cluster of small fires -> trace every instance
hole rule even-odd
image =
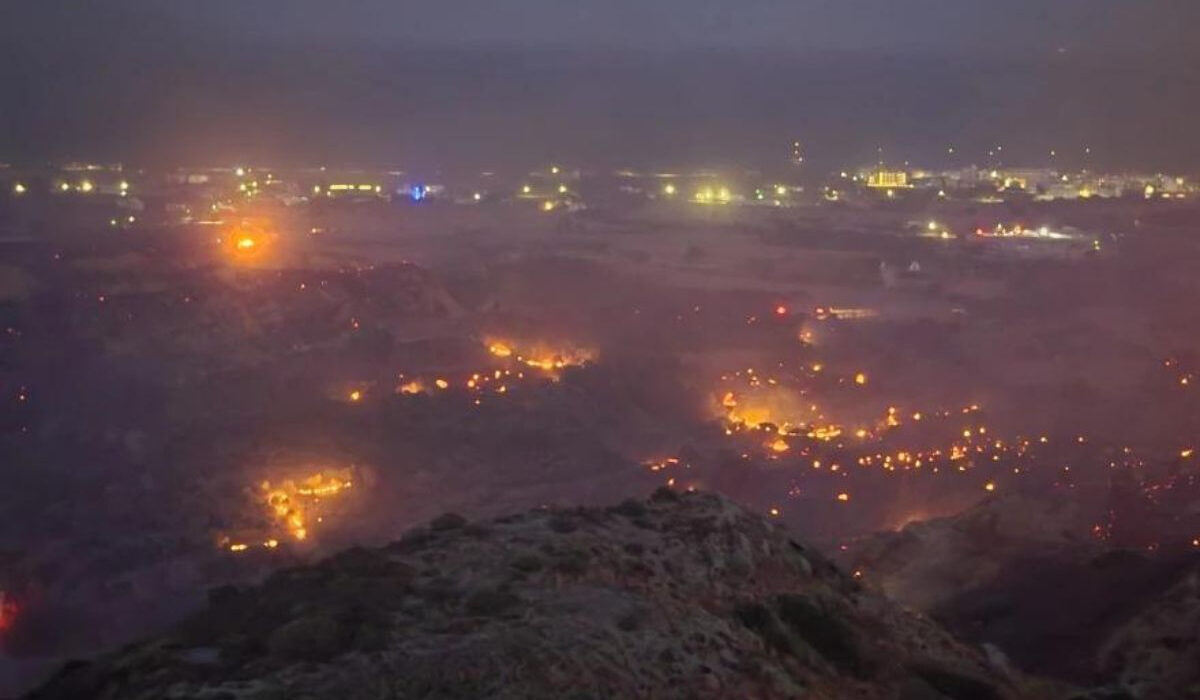
[[[832,378],[823,363],[812,363],[784,372],[782,363],[778,372],[743,369],[720,375],[721,388],[714,394],[714,409],[724,434],[748,451],[741,456],[749,460],[759,446],[758,458],[803,470],[848,479],[863,467],[886,473],[921,472],[929,474],[978,472],[982,491],[996,492],[1002,480],[1029,474],[1035,467],[1051,478],[1056,486],[1068,489],[1079,486],[1078,475],[1072,473],[1070,464],[1062,463],[1064,444],[1091,451],[1089,459],[1100,453],[1113,455],[1107,465],[1112,470],[1144,468],[1146,462],[1129,447],[1092,446],[1086,435],[1053,438],[1048,435],[997,436],[983,420],[983,408],[975,403],[948,410],[904,410],[890,405],[879,419],[847,425],[832,419],[814,400],[816,378],[855,390],[867,386],[869,378],[863,370]],[[686,464],[672,457],[649,460],[643,464],[652,472],[668,471],[666,485],[675,486]],[[1196,453],[1190,446],[1154,457],[1185,462]],[[1187,387],[1193,377],[1174,360],[1166,360],[1163,366],[1178,373],[1180,385]],[[852,495],[839,478],[829,494],[837,502],[848,503]],[[910,447],[897,446],[898,441],[924,443]],[[779,517],[781,509],[772,505],[768,514]],[[899,429],[920,424],[920,432]],[[788,495],[800,495],[798,485]],[[1192,545],[1200,547],[1200,537]]]
[[[565,369],[587,365],[596,358],[596,351],[574,346],[551,347],[543,344],[521,345],[512,341],[488,338],[483,345],[500,366],[474,372],[428,377],[398,375],[393,394],[405,396],[465,393],[479,406],[485,396],[503,396],[520,383],[528,381],[557,381]],[[260,540],[226,535],[219,539],[219,547],[239,554],[255,548],[275,549],[285,541],[302,542],[309,539],[313,526],[322,522],[321,501],[336,497],[354,484],[352,469],[318,471],[300,480],[286,480],[276,485],[266,480],[260,484],[257,497],[271,517],[274,529]],[[372,390],[370,384],[348,384],[342,390],[345,401],[353,405],[368,400]]]
[[[323,521],[322,506],[324,501],[338,497],[354,485],[352,468],[321,470],[299,480],[289,479],[274,484],[265,480],[260,483],[257,496],[270,519],[271,527],[263,539],[256,541],[236,540],[228,535],[221,537],[219,545],[231,552],[238,553],[255,548],[275,549],[281,545],[281,539],[302,542],[310,537],[312,528]]]

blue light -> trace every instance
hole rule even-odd
[[[414,202],[419,202],[424,200],[427,194],[427,190],[424,186],[419,185],[411,187],[411,197]]]

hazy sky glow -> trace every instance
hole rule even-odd
[[[1011,160],[1034,164],[1053,148],[1068,159],[1092,147],[1092,166],[1200,169],[1200,143],[1190,116],[1200,110],[1200,44],[1191,39],[1200,22],[1199,0],[466,0],[106,0],[102,2],[0,2],[0,161],[50,157],[189,159],[241,158],[410,161],[480,165],[571,158],[663,164],[757,162],[777,157],[795,137],[813,144],[813,159],[832,165],[872,156],[881,145],[892,159],[928,161],[955,144],[962,158],[975,159],[1000,142]]]
[[[455,46],[561,45],[652,48],[726,47],[807,50],[817,49],[1032,50],[1061,47],[1124,50],[1188,46],[1200,20],[1200,4],[1190,0],[633,0],[311,0],[178,0],[170,2],[124,0],[84,3],[52,1],[7,3],[8,29],[17,36],[75,29],[97,32],[111,25],[114,31],[129,32],[131,17],[139,17],[147,27],[175,26],[188,33],[330,41],[349,39]]]

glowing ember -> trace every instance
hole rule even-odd
[[[830,426],[814,427],[807,435],[808,437],[824,441],[831,441],[838,437],[842,434],[842,430],[839,426],[829,425]]]

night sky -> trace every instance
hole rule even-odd
[[[932,160],[953,144],[960,153],[981,153],[1000,142],[1014,158],[1032,163],[1053,148],[1068,154],[1092,147],[1096,166],[1198,169],[1200,148],[1190,117],[1200,106],[1199,2],[1192,0],[1008,0],[574,0],[262,0],[47,2],[0,4],[0,160],[71,157],[159,160],[240,159],[354,161],[482,166],[570,158],[638,164],[711,164],[775,158],[793,137],[812,143],[816,163],[871,158],[881,146],[889,158]]]

